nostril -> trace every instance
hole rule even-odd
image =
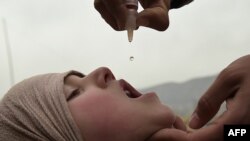
[[[101,69],[104,75],[105,81],[108,82],[112,80],[115,80],[115,78],[113,74],[110,69],[106,67],[102,67]]]
[[[98,81],[97,81],[99,86],[103,88],[107,87],[107,85],[110,81],[115,80],[115,78],[112,72],[106,67],[102,67],[98,69],[97,72],[98,77]]]
[[[106,74],[104,78],[105,83],[107,83],[111,80],[108,79],[110,79],[108,74]]]
[[[104,77],[106,83],[111,82],[109,81],[115,80],[115,79],[114,75],[110,72],[107,72]]]

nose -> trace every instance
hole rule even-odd
[[[105,67],[101,67],[92,72],[93,78],[94,76],[95,81],[99,87],[104,88],[106,88],[107,87],[109,82],[113,80],[115,80],[115,78],[113,74],[109,68]]]

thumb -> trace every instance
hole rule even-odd
[[[228,76],[228,74],[225,69],[217,78],[215,81],[207,91],[200,99],[194,112],[192,115],[189,125],[192,128],[196,129],[201,127],[206,124],[209,120],[211,120],[218,111],[219,110],[221,105],[230,95],[234,94],[237,89],[236,85],[235,84],[237,81]]]
[[[137,26],[143,26],[147,27],[152,28],[159,31],[164,31],[168,28],[169,24],[169,20],[168,11],[167,11],[161,7],[152,7],[154,8],[149,8],[145,9],[138,14],[137,21]]]

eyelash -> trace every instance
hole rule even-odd
[[[73,90],[70,95],[67,99],[67,101],[68,101],[80,94],[80,89],[79,88],[74,90]]]

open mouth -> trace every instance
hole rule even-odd
[[[141,96],[142,94],[139,92],[128,83],[124,80],[123,79],[119,80],[119,82],[121,87],[124,91],[126,95],[130,98],[137,98]]]

